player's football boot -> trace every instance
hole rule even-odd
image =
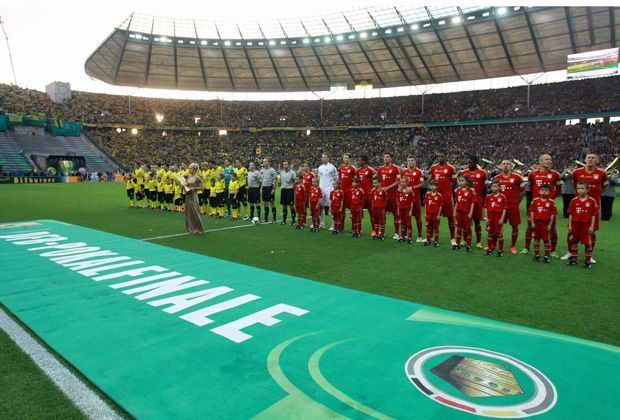
[[[485,256],[492,256],[493,252],[492,250],[487,250],[485,254]]]
[[[456,243],[452,245],[452,250],[455,250],[460,249],[460,245],[457,245]]]
[[[598,262],[593,258],[592,257],[590,261],[592,264],[596,264]]]
[[[536,262],[540,262],[540,260],[541,260],[539,255],[537,255],[533,257],[533,261]]]
[[[396,232],[393,236],[393,240],[399,240],[400,238],[400,237]]]
[[[408,238],[407,240],[408,244],[412,244],[413,242],[412,238]]]
[[[456,246],[457,244],[455,240],[455,239],[452,238],[451,240],[451,244],[452,246]]]
[[[417,243],[422,243],[424,240],[424,238],[419,236],[418,236],[416,240]]]
[[[498,251],[497,256],[499,257],[503,257],[504,253],[503,251]]]
[[[560,258],[556,251],[552,251],[554,252],[551,252],[550,256],[553,258],[557,259]]]
[[[511,254],[516,255],[518,252],[515,246],[511,246],[510,249]]]
[[[439,248],[439,243],[438,242],[434,242],[433,246],[435,247],[433,248]]]
[[[522,256],[523,255],[528,255],[529,253],[529,249],[525,248],[520,252]]]
[[[569,260],[571,258],[571,254],[572,253],[568,252],[560,258],[562,259],[560,260]]]
[[[483,249],[483,245],[481,243],[477,243],[476,246],[477,249]]]
[[[592,262],[585,262],[584,264],[584,268],[587,269],[592,269]]]
[[[472,252],[472,248],[470,246],[466,246],[466,252],[470,253]]]
[[[286,225],[288,223],[284,220],[283,220],[279,223],[282,225]]]
[[[543,261],[545,264],[549,264],[551,261],[549,257],[544,257]]]
[[[379,235],[379,240],[384,241],[385,240],[385,236],[383,235]]]
[[[572,258],[570,258],[568,264],[569,266],[576,265],[577,265],[577,260]]]

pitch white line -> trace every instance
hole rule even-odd
[[[256,226],[253,224],[243,224],[245,225],[240,225],[228,227],[213,229],[209,229],[205,231],[205,233],[209,233],[218,231],[234,229],[249,227]],[[183,232],[185,233],[181,233],[161,236],[141,239],[141,240],[145,241],[149,241],[168,238],[188,235],[188,233]]]
[[[32,337],[0,308],[0,327],[33,361],[75,405],[81,412],[91,419],[122,419],[119,415],[104,401],[83,382],[61,363],[57,359]]]

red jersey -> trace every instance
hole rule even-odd
[[[393,164],[389,166],[381,166],[378,170],[378,174],[381,179],[381,186],[386,187],[391,185],[397,182],[400,178],[400,171],[397,166]],[[397,191],[397,184],[395,186],[387,190],[388,195],[391,196],[395,195]]]
[[[438,192],[442,194],[445,198],[452,197],[453,185],[454,180],[457,178],[457,172],[455,168],[450,164],[446,163],[443,167],[438,164],[431,166],[430,171],[430,180],[437,180],[439,184],[438,185]]]
[[[318,187],[311,187],[308,194],[309,200],[311,203],[315,203],[321,200],[322,196],[322,190]]]
[[[522,177],[515,173],[511,173],[510,175],[506,177],[502,174],[497,175],[492,181],[499,181],[500,185],[500,190],[502,194],[506,197],[507,201],[508,207],[512,207],[519,204],[521,199],[521,193],[525,190],[525,186]]]
[[[373,179],[375,172],[373,168],[369,166],[357,169],[357,175],[360,179],[360,186],[367,196],[371,193],[372,189]]]
[[[296,184],[294,190],[295,198],[295,202],[298,203],[302,204],[304,203],[306,198],[307,198],[307,191],[303,184]]]
[[[412,205],[414,199],[414,195],[412,193],[408,193],[404,191],[398,191],[397,197],[398,201],[398,205],[399,209],[409,209],[413,206]]]
[[[441,193],[437,193],[433,194],[432,192],[429,192],[425,195],[424,202],[427,214],[431,214],[436,215],[438,214],[441,207],[444,199]]]
[[[601,200],[601,194],[606,188],[608,183],[607,174],[601,168],[597,168],[592,172],[588,172],[586,168],[579,168],[574,171],[572,177],[572,182],[576,191],[577,182],[586,182],[590,184],[590,188],[588,192],[588,195],[595,199],[598,205]]]
[[[364,191],[360,188],[355,189],[351,190],[351,206],[360,207],[363,205],[364,197]]]
[[[339,167],[338,172],[341,184],[341,189],[346,192],[350,191],[352,188],[351,184],[353,179],[357,174],[356,168],[353,165],[345,166],[344,165]]]
[[[598,203],[593,197],[589,196],[583,200],[576,196],[571,202],[569,207],[568,212],[571,216],[572,222],[584,222],[591,223],[592,217],[597,216],[599,212],[598,207]]]
[[[338,190],[334,190],[330,193],[330,197],[331,205],[334,208],[340,209],[342,205],[344,198],[344,192],[340,189]]]
[[[503,194],[499,193],[497,195],[491,194],[486,197],[485,201],[484,206],[488,213],[496,213],[500,214],[507,209],[507,199]]]
[[[385,191],[381,189],[377,189],[373,188],[371,191],[371,195],[372,205],[373,208],[384,208],[386,207],[387,195],[386,191]]]
[[[548,183],[550,189],[549,198],[553,199],[560,195],[562,182],[561,175],[555,170],[542,171],[540,170],[530,172],[528,176],[528,181],[532,198],[538,198],[540,195],[539,191],[541,186]]]
[[[413,189],[412,193],[415,199],[416,197],[419,201],[420,193],[420,189],[424,182],[424,178],[423,173],[420,169],[416,168],[412,169],[406,168],[401,173],[401,177],[405,176],[408,178],[407,185]],[[414,187],[419,187],[415,189]]]
[[[312,187],[312,181],[316,175],[311,171],[307,173],[302,173],[303,183],[304,187],[305,187],[307,192],[309,192]]]
[[[557,210],[554,202],[551,198],[544,199],[537,197],[532,200],[529,211],[533,214],[534,221],[545,222],[551,222],[551,217],[557,214]]]
[[[477,195],[477,198],[480,203],[482,203],[483,192],[486,190],[486,185],[488,178],[487,172],[482,169],[478,168],[474,170],[467,169],[461,172],[461,175],[466,175],[470,177],[472,181],[472,186]]]
[[[462,212],[469,212],[473,203],[477,202],[478,199],[476,195],[475,191],[469,188],[465,189],[459,187],[456,192],[456,210]]]

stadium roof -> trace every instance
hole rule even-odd
[[[316,17],[266,22],[230,22],[172,19],[133,14],[111,33],[86,61],[85,70],[89,76],[113,85],[171,89],[253,92],[304,91],[325,91],[338,84],[353,89],[356,84],[379,88],[429,84],[507,76],[565,69],[567,54],[616,47],[620,34],[620,7],[415,7],[375,8]]]

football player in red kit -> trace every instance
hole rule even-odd
[[[552,157],[547,154],[539,156],[539,165],[538,169],[529,173],[528,178],[528,182],[532,199],[537,199],[540,195],[539,191],[542,185],[549,185],[549,190],[548,198],[554,200],[561,192],[561,186],[563,182],[560,173],[551,169]],[[558,241],[556,224],[557,218],[554,218],[550,234],[551,257],[558,258],[556,250]],[[531,227],[532,225],[530,218],[531,214],[528,210],[528,220],[525,241],[525,247],[520,253],[525,255],[529,252],[533,231]]]
[[[487,233],[487,248],[486,255],[491,256],[497,245],[498,252],[498,257],[502,257],[504,244],[503,231],[503,225],[505,221],[507,204],[506,197],[500,193],[500,182],[496,180],[491,182],[491,194],[486,197],[484,207],[486,211],[486,216],[485,220]]]
[[[294,203],[297,215],[297,222],[296,229],[303,229],[305,225],[306,221],[306,213],[307,193],[306,189],[303,184],[303,178],[302,174],[296,175],[296,181],[294,191]]]
[[[360,179],[360,187],[364,192],[365,198],[364,203],[364,207],[369,213],[372,218],[372,205],[371,192],[373,188],[373,179],[375,176],[375,172],[373,168],[368,165],[368,157],[365,155],[359,156],[358,163],[357,175]]]
[[[311,232],[318,232],[320,228],[320,215],[322,208],[320,201],[323,195],[321,188],[319,188],[319,182],[318,178],[312,178],[312,186],[309,191],[308,196],[308,201],[310,209],[310,213],[312,218],[312,225]]]
[[[472,219],[475,203],[477,200],[476,194],[472,186],[471,178],[467,175],[459,177],[459,187],[456,191],[456,243],[452,247],[453,250],[460,249],[460,241],[462,237],[464,238],[467,252],[471,252],[472,233],[471,228]]]
[[[351,163],[351,156],[348,152],[342,155],[343,165],[338,168],[338,175],[340,182],[341,188],[344,194],[344,209],[350,209],[350,205],[352,184],[352,179],[357,175],[357,171],[355,167]]]
[[[372,212],[371,210],[372,227],[371,238],[373,239],[385,240],[385,226],[386,220],[385,216],[386,212],[387,194],[388,193],[381,188],[381,181],[380,177],[376,176],[373,182],[374,186],[371,192],[371,198]]]
[[[307,194],[309,194],[310,190],[312,187],[312,182],[315,177],[315,173],[313,172],[312,171],[310,165],[307,163],[305,163],[302,168],[303,184],[305,188]],[[306,202],[306,205],[308,205],[308,202]]]
[[[532,200],[529,211],[530,229],[531,227],[534,243],[534,253],[535,251],[534,262],[540,262],[540,248],[539,241],[543,240],[545,248],[544,260],[545,264],[550,262],[550,254],[551,250],[550,237],[557,213],[555,202],[550,197],[550,185],[544,184],[537,188],[538,197]]]
[[[521,220],[519,205],[524,195],[525,189],[525,185],[521,176],[512,172],[512,163],[507,159],[502,161],[500,165],[501,173],[493,179],[498,181],[500,185],[500,192],[507,198],[507,208],[506,219],[512,228],[510,252],[517,255],[516,242],[518,237]]]
[[[416,221],[417,234],[418,234],[416,242],[422,242],[422,230],[421,207],[421,199],[420,197],[421,189],[424,183],[424,176],[422,171],[417,168],[417,160],[412,156],[407,157],[407,168],[403,169],[401,173],[401,177],[408,177],[408,186],[413,196],[413,200],[411,213]]]
[[[364,191],[360,187],[360,180],[357,176],[352,179],[351,206],[350,210],[352,223],[352,237],[361,237],[362,216],[364,200]]]
[[[398,200],[398,215],[401,232],[399,242],[404,242],[405,240],[410,244],[412,244],[412,208],[414,197],[408,184],[408,178],[403,176],[400,179],[397,196]]]
[[[569,207],[568,242],[570,246],[571,257],[569,261],[569,265],[577,265],[578,247],[579,243],[585,244],[585,259],[584,266],[587,270],[592,268],[592,263],[591,258],[593,246],[593,238],[596,232],[596,223],[599,212],[599,206],[595,198],[588,195],[590,185],[586,182],[578,182],[576,190],[578,196],[573,199]]]
[[[431,180],[429,183],[430,191],[425,195],[424,202],[426,213],[426,238],[423,243],[424,246],[429,246],[432,238],[436,249],[439,245],[439,225],[442,206],[444,202],[444,198],[438,191],[439,182],[436,180]]]
[[[345,209],[344,205],[345,199],[345,193],[341,188],[341,184],[339,180],[334,180],[333,182],[334,190],[330,194],[331,210],[334,227],[332,231],[332,235],[337,235],[341,233],[344,229],[344,223]]]
[[[392,158],[390,153],[384,153],[383,157],[384,165],[379,167],[378,174],[381,179],[381,183],[382,187],[387,193],[388,198],[386,207],[386,211],[393,213],[394,223],[394,231],[395,231],[393,239],[399,239],[399,230],[397,212],[398,212],[397,193],[397,188],[400,176],[400,171],[398,167],[392,163]]]
[[[445,152],[438,152],[436,158],[437,156],[438,163],[430,167],[430,180],[438,180],[438,191],[443,197],[444,201],[442,205],[442,215],[448,219],[451,241],[452,245],[456,244],[454,237],[455,229],[453,197],[453,192],[456,185],[457,172],[455,168],[447,162]]]
[[[474,224],[476,239],[476,247],[482,249],[482,234],[481,221],[483,218],[483,214],[482,210],[488,177],[487,172],[478,166],[479,160],[477,156],[470,156],[468,163],[468,169],[461,172],[461,175],[466,175],[470,177],[472,181],[472,187],[476,193],[477,199],[474,205],[474,210],[472,219]]]

